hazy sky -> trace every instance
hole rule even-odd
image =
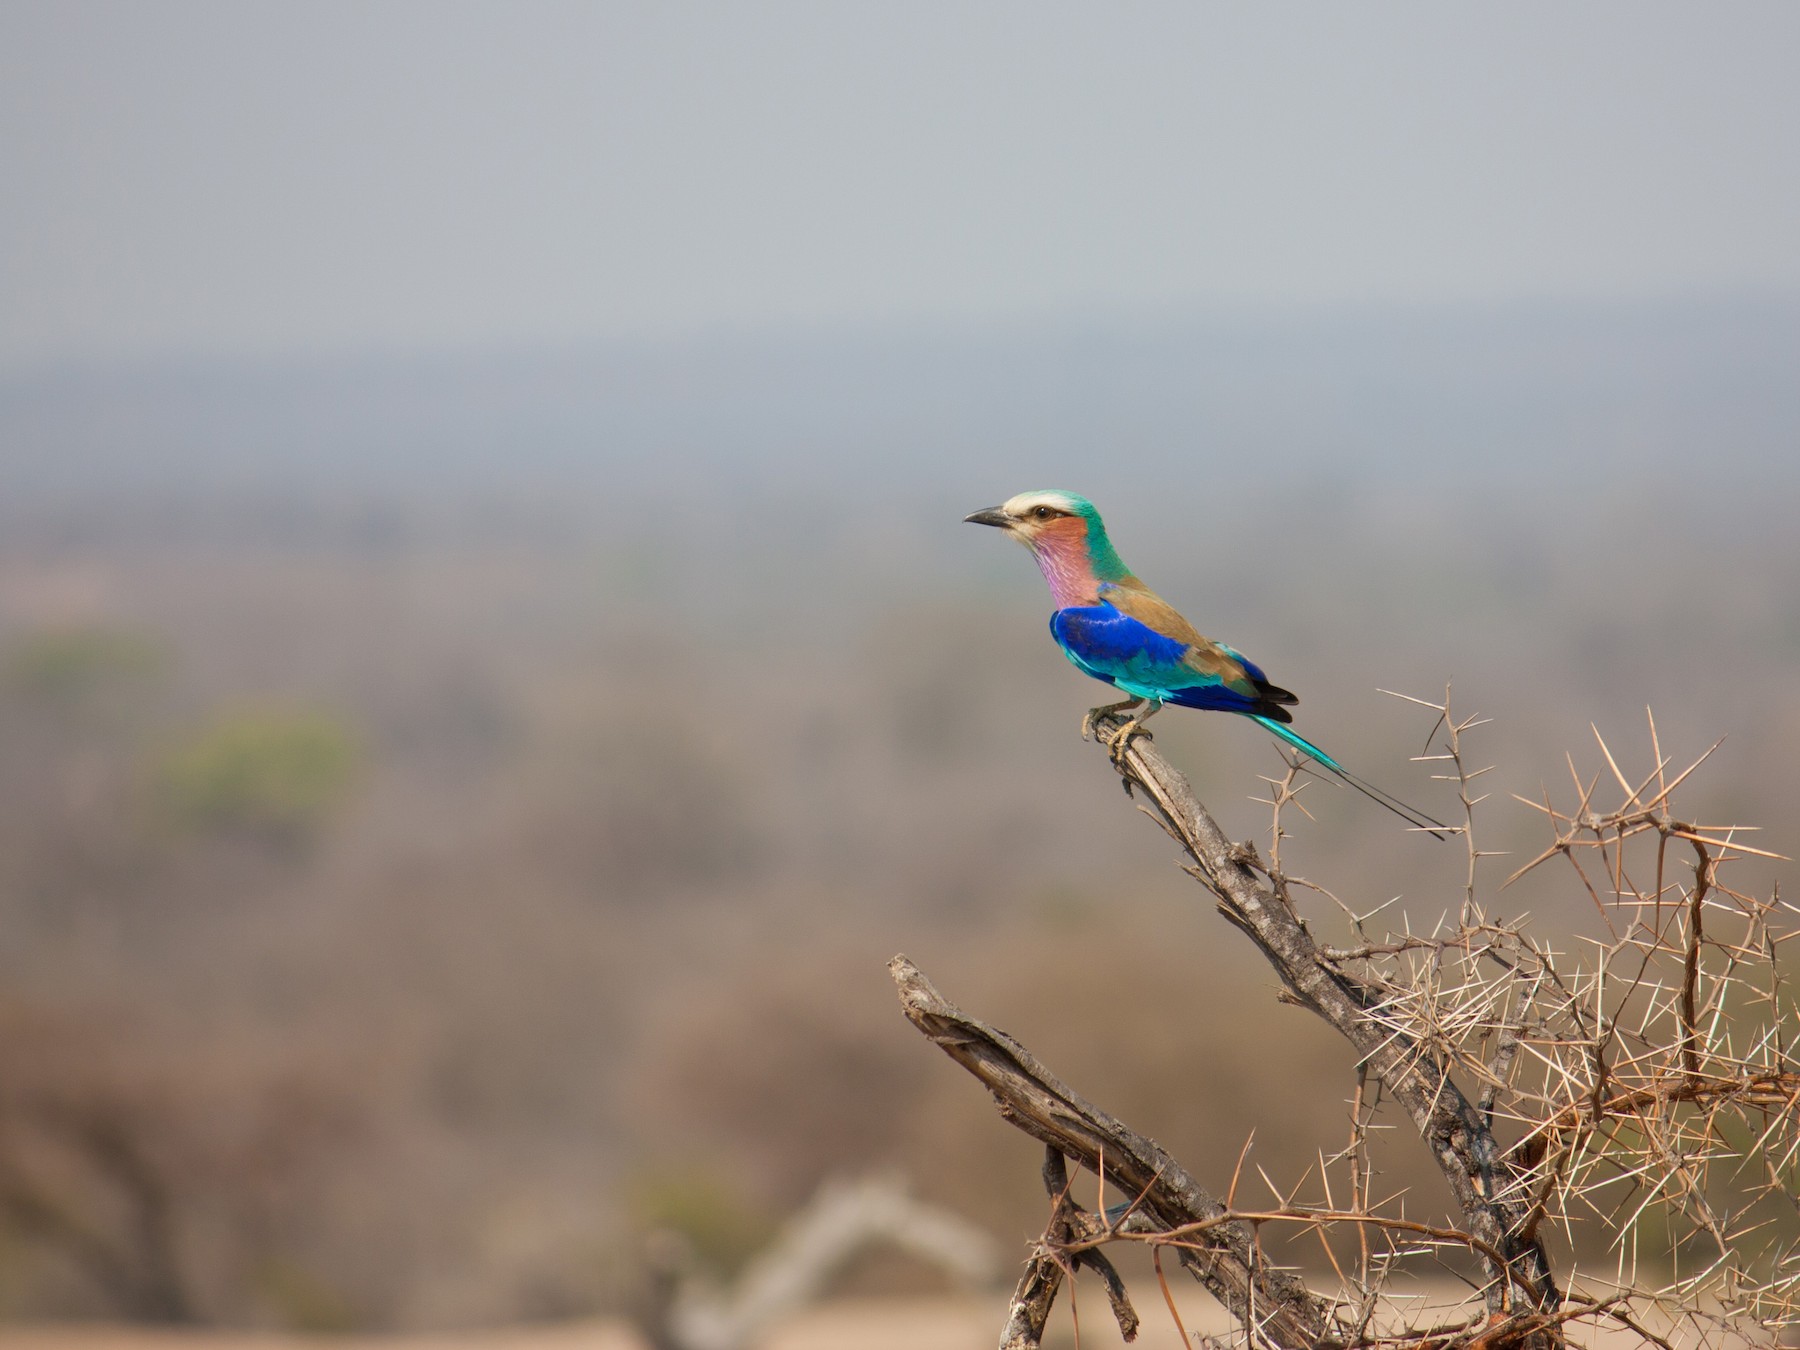
[[[1800,289],[1800,3],[1055,4],[1051,3],[395,3],[0,0],[0,366],[84,356],[440,347],[903,318],[1023,318],[1085,310]]]

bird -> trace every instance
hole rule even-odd
[[[1116,760],[1147,719],[1167,704],[1236,714],[1252,719],[1327,772],[1426,833],[1445,839],[1449,827],[1350,773],[1334,757],[1292,729],[1290,708],[1299,702],[1297,695],[1270,682],[1261,668],[1229,646],[1210,640],[1131,572],[1113,547],[1098,509],[1084,496],[1061,490],[1033,490],[965,516],[965,522],[999,528],[1029,548],[1049,586],[1055,606],[1049,628],[1063,654],[1084,673],[1131,695],[1123,701],[1091,709],[1083,721],[1083,736],[1094,730],[1098,717],[1129,711],[1128,719],[1108,741]]]

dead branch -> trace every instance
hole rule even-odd
[[[1381,1002],[1379,994],[1350,975],[1317,945],[1295,911],[1279,873],[1260,867],[1253,851],[1231,843],[1198,801],[1186,779],[1140,734],[1115,762],[1129,793],[1140,789],[1154,807],[1154,817],[1185,849],[1193,862],[1190,872],[1215,895],[1221,914],[1250,937],[1273,967],[1295,1001],[1317,1013],[1353,1045],[1359,1061],[1406,1110],[1449,1184],[1467,1231],[1487,1253],[1490,1281],[1486,1295],[1490,1313],[1506,1315],[1517,1309],[1553,1312],[1561,1298],[1541,1242],[1525,1234],[1529,1207],[1518,1197],[1520,1177],[1502,1154],[1486,1119],[1452,1078],[1449,1069],[1431,1049],[1372,1015]],[[1102,731],[1120,729],[1124,717],[1098,718]]]
[[[828,1181],[767,1250],[757,1257],[728,1290],[711,1288],[681,1270],[685,1254],[664,1233],[649,1252],[658,1288],[644,1316],[644,1331],[653,1344],[673,1350],[744,1350],[778,1318],[817,1299],[832,1276],[858,1254],[871,1246],[891,1245],[938,1266],[963,1283],[984,1287],[997,1276],[1000,1260],[991,1236],[958,1216],[920,1200],[895,1178],[876,1176],[853,1181]]]
[[[1225,1207],[1159,1146],[1073,1092],[1012,1037],[966,1014],[946,1000],[908,959],[899,955],[889,964],[906,1015],[923,1033],[987,1087],[1003,1117],[1062,1156],[1070,1157],[1135,1199],[1132,1214],[1162,1233],[1201,1225],[1197,1237],[1182,1244],[1179,1256],[1195,1277],[1243,1323],[1257,1328],[1258,1342],[1286,1348],[1330,1346],[1343,1343],[1326,1304],[1291,1276],[1258,1260],[1250,1224],[1229,1220]],[[1071,1212],[1060,1208],[1016,1293],[1004,1345],[1035,1346],[1063,1272],[1054,1255],[1068,1240],[1059,1230]]]
[[[1001,1339],[1001,1350],[1027,1350],[1040,1345],[1056,1292],[1064,1276],[1083,1266],[1090,1269],[1100,1278],[1124,1341],[1133,1341],[1141,1324],[1120,1275],[1098,1246],[1116,1227],[1096,1218],[1072,1199],[1065,1157],[1055,1146],[1047,1146],[1042,1178],[1053,1205],[1051,1219],[1020,1280]],[[1102,1232],[1100,1239],[1088,1239],[1096,1230]]]
[[[1447,690],[1434,736],[1464,803],[1468,869],[1460,915],[1428,934],[1374,931],[1366,914],[1276,864],[1293,775],[1274,782],[1271,862],[1226,839],[1181,778],[1141,735],[1114,760],[1128,794],[1186,850],[1189,871],[1211,891],[1222,915],[1256,943],[1285,985],[1280,997],[1321,1015],[1356,1049],[1350,1146],[1318,1165],[1320,1200],[1305,1202],[1269,1183],[1277,1203],[1256,1210],[1213,1198],[1158,1147],[1070,1091],[1013,1039],[951,1007],[904,957],[890,964],[909,1018],[988,1088],[1006,1119],[1044,1143],[1052,1213],[1014,1298],[1002,1347],[1037,1347],[1057,1291],[1085,1265],[1099,1276],[1128,1339],[1137,1317],[1101,1248],[1121,1240],[1149,1245],[1160,1283],[1169,1249],[1234,1313],[1248,1346],[1335,1345],[1350,1350],[1548,1350],[1568,1344],[1567,1327],[1624,1328],[1665,1349],[1761,1344],[1778,1329],[1800,1325],[1800,1063],[1795,1060],[1795,1013],[1777,953],[1793,932],[1793,905],[1736,890],[1724,869],[1739,858],[1780,856],[1737,842],[1745,827],[1697,824],[1674,815],[1669,795],[1695,771],[1670,772],[1651,723],[1652,773],[1634,783],[1602,740],[1599,745],[1623,800],[1610,812],[1595,805],[1603,774],[1585,780],[1570,761],[1579,803],[1571,811],[1528,801],[1550,819],[1555,841],[1517,874],[1562,857],[1605,926],[1580,965],[1528,935],[1523,922],[1487,918],[1477,885],[1473,781],[1459,738],[1479,720],[1452,718]],[[1420,1222],[1371,1196],[1367,1137],[1381,1102],[1399,1102],[1441,1170],[1460,1212],[1447,1223]],[[1441,1319],[1396,1315],[1389,1275],[1454,1250],[1486,1268],[1475,1306]],[[1327,1300],[1263,1262],[1260,1235],[1272,1225],[1317,1238],[1341,1284]],[[1569,1238],[1572,1272],[1600,1238],[1618,1258],[1617,1275],[1553,1277],[1540,1233]],[[1336,904],[1352,941],[1319,946],[1291,900],[1303,888]],[[1129,1203],[1085,1211],[1069,1198],[1065,1157],[1115,1184]],[[1672,849],[1695,854],[1691,882],[1673,875]],[[1334,1200],[1330,1170],[1347,1168],[1349,1205]],[[1331,1234],[1349,1234],[1357,1260],[1341,1262]],[[1101,716],[1102,736],[1124,719]],[[1501,1149],[1497,1124],[1515,1138]]]

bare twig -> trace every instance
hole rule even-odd
[[[1206,1225],[1203,1236],[1180,1250],[1184,1265],[1237,1317],[1257,1315],[1265,1342],[1282,1347],[1330,1346],[1340,1343],[1327,1306],[1291,1276],[1253,1260],[1253,1235],[1245,1223],[1224,1222],[1226,1208],[1156,1144],[1073,1092],[1008,1035],[971,1017],[949,1003],[911,962],[901,955],[889,963],[906,1015],[923,1033],[984,1084],[1007,1120],[1098,1175],[1103,1154],[1108,1177],[1129,1195],[1143,1196],[1135,1211],[1144,1223],[1164,1232],[1195,1224]]]
[[[1117,1241],[1149,1243],[1159,1280],[1167,1247],[1227,1306],[1250,1347],[1326,1344],[1354,1350],[1544,1350],[1565,1345],[1570,1324],[1627,1329],[1664,1350],[1765,1343],[1774,1328],[1800,1324],[1800,1065],[1795,1059],[1797,1014],[1779,959],[1797,912],[1775,892],[1761,900],[1735,886],[1731,863],[1780,855],[1740,843],[1744,829],[1678,817],[1672,797],[1712,751],[1677,772],[1650,722],[1651,769],[1634,777],[1596,731],[1602,772],[1585,775],[1570,758],[1574,806],[1531,800],[1554,836],[1507,884],[1561,857],[1601,922],[1580,964],[1482,907],[1475,807],[1463,736],[1478,720],[1452,716],[1447,694],[1432,730],[1464,806],[1467,865],[1460,906],[1432,931],[1412,932],[1393,903],[1356,906],[1282,870],[1283,808],[1295,803],[1295,772],[1272,782],[1270,858],[1226,839],[1180,777],[1142,736],[1112,758],[1129,794],[1187,853],[1185,866],[1278,972],[1284,1001],[1312,1009],[1354,1047],[1356,1081],[1348,1145],[1304,1180],[1324,1196],[1309,1203],[1253,1165],[1276,1199],[1261,1209],[1238,1204],[1241,1155],[1223,1204],[1206,1193],[1172,1159],[1051,1077],[1018,1043],[949,1007],[902,957],[892,966],[910,1017],[989,1088],[1007,1119],[1048,1144],[1053,1213],[1016,1296],[1006,1345],[1037,1346],[1057,1290],[1085,1264],[1098,1272],[1124,1328],[1136,1320],[1102,1248]],[[1368,1141],[1384,1103],[1398,1103],[1439,1166],[1456,1206],[1449,1222],[1427,1222],[1374,1195]],[[1486,1268],[1477,1311],[1433,1325],[1403,1314],[1387,1279],[1398,1269],[1461,1252]],[[1327,1300],[1267,1265],[1261,1239],[1271,1224],[1318,1238],[1341,1292]],[[1596,1230],[1617,1256],[1616,1278],[1554,1278],[1540,1234],[1559,1232],[1583,1251]],[[1336,946],[1316,942],[1293,900],[1310,891],[1329,900],[1349,939]],[[1064,1154],[1101,1177],[1102,1198],[1090,1212],[1069,1200]],[[1693,849],[1692,885],[1667,874],[1670,844]],[[1333,1234],[1353,1233],[1357,1260],[1340,1263]],[[1107,1180],[1131,1203],[1106,1206]],[[1100,716],[1102,734],[1124,719]]]
[[[1504,1314],[1518,1298],[1529,1308],[1553,1310],[1560,1297],[1543,1248],[1534,1238],[1520,1238],[1528,1213],[1516,1190],[1519,1178],[1504,1159],[1488,1124],[1452,1079],[1448,1066],[1416,1037],[1385,1025],[1371,1015],[1383,1000],[1329,960],[1294,913],[1270,885],[1261,882],[1194,796],[1187,780],[1141,737],[1129,743],[1116,762],[1129,784],[1144,790],[1165,830],[1182,843],[1195,864],[1194,873],[1216,895],[1221,914],[1255,941],[1297,1002],[1319,1014],[1354,1046],[1359,1058],[1408,1113],[1449,1184],[1470,1235],[1501,1259],[1490,1261],[1489,1311]],[[1125,719],[1113,716],[1116,731]]]

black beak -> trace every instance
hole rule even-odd
[[[966,523],[973,523],[1004,528],[1013,523],[1000,507],[994,507],[981,510],[964,517]]]

